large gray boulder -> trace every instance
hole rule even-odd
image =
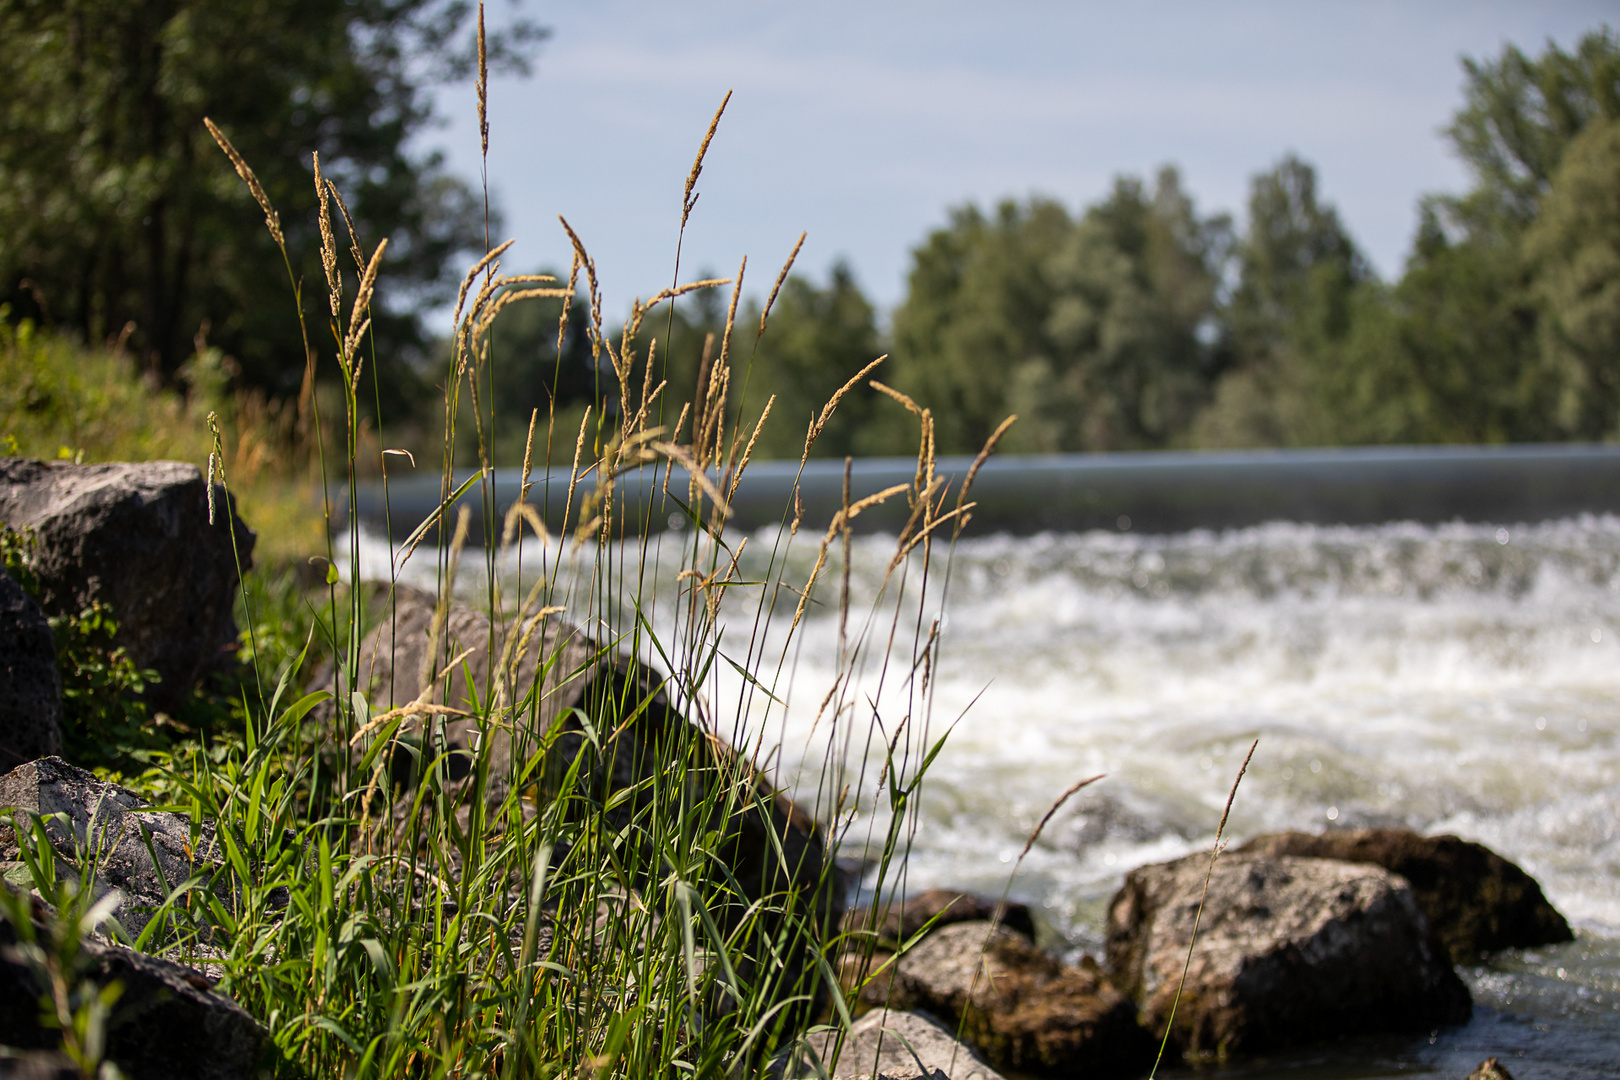
[[[489,750],[487,799],[502,800],[509,793],[508,778],[540,749],[550,731],[549,755],[534,774],[541,799],[551,797],[548,785],[579,763],[580,791],[603,806],[611,826],[634,838],[658,777],[666,791],[680,774],[695,805],[718,793],[734,795],[696,835],[710,834],[726,880],[715,880],[714,913],[727,932],[744,927],[733,961],[745,976],[774,979],[773,996],[824,998],[833,988],[821,985],[816,954],[836,932],[845,908],[845,881],[833,862],[818,824],[723,740],[688,719],[647,666],[613,651],[555,615],[495,620],[461,602],[450,603],[436,635],[434,596],[402,586],[383,596],[373,610],[374,627],[361,641],[355,680],[373,717],[418,701],[474,712],[474,703],[517,708],[481,732],[479,719],[408,712],[397,736],[413,740],[423,758],[444,758],[453,799],[467,793],[474,748]],[[420,759],[397,745],[391,753],[394,782],[406,787],[415,782]],[[328,665],[314,676],[313,686],[347,695],[347,674]],[[816,1010],[794,1006],[789,1031]],[[464,656],[443,679],[436,678],[448,661]],[[775,912],[760,915],[754,904],[766,899]],[[596,735],[588,733],[580,713],[590,718]]]
[[[61,747],[61,686],[51,631],[45,617],[36,604],[11,577],[0,570],[0,771],[46,755],[59,753]]]
[[[787,1080],[806,1080],[824,1075],[840,1080],[1002,1080],[1001,1075],[991,1068],[973,1049],[955,1039],[953,1033],[927,1014],[890,1010],[876,1010],[857,1020],[838,1049],[835,1033],[820,1033],[809,1038],[809,1045],[782,1071]]]
[[[1151,1061],[1151,1043],[1137,1022],[1135,1006],[1109,982],[1089,957],[1078,967],[1062,964],[1022,935],[988,922],[965,922],[936,931],[900,960],[890,993],[889,1008],[918,1009],[937,1015],[980,1051],[991,1064],[1004,1070],[1052,1075],[1119,1075],[1139,1069]]]
[[[91,887],[97,899],[116,888],[124,897],[112,915],[133,939],[142,931],[171,891],[195,875],[215,876],[224,862],[211,823],[201,823],[194,837],[190,819],[174,813],[151,810],[139,796],[52,756],[23,764],[0,778],[0,868],[11,881],[24,872],[13,818],[14,808],[45,820],[46,831],[56,855],[61,875],[77,876],[76,867],[94,857],[98,873]]]
[[[1377,865],[1408,880],[1430,926],[1457,964],[1476,964],[1483,954],[1506,948],[1539,946],[1574,940],[1568,922],[1546,899],[1538,883],[1515,864],[1479,844],[1448,835],[1429,837],[1406,829],[1355,829],[1316,834],[1289,832],[1264,835],[1248,841],[1239,851],[1259,854],[1313,857]]]
[[[123,988],[105,1024],[105,1055],[131,1080],[247,1080],[257,1074],[269,1041],[265,1029],[235,1002],[213,990],[211,981],[195,969],[121,947],[86,940],[80,945],[78,978],[102,988],[115,980]],[[0,1040],[10,1047],[27,1051],[52,1051],[60,1045],[60,1031],[40,1025],[40,995],[45,992],[43,973],[17,950],[19,929],[0,917]],[[45,940],[52,931],[47,914],[36,903],[32,929],[35,940]],[[34,1054],[35,1075],[50,1076],[48,1057]]]
[[[222,486],[215,489],[215,523],[209,524],[207,485],[197,467],[179,462],[120,463],[88,465],[0,457],[0,522],[15,530],[33,529],[38,545],[30,567],[39,582],[41,605],[49,615],[76,614],[96,601],[110,608],[119,626],[115,639],[139,670],[155,670],[163,681],[149,690],[149,697],[160,709],[176,705],[204,670],[226,663],[238,637],[232,612],[241,570],[250,568],[255,535],[239,518]]]
[[[1427,1030],[1468,1019],[1469,994],[1433,937],[1409,882],[1378,867],[1307,858],[1228,854],[1216,861],[1183,990],[1176,998],[1210,859],[1201,854],[1132,871],[1110,906],[1107,954],[1114,981],[1138,1003],[1144,1023],[1157,1039],[1165,1032],[1174,1007],[1172,1043],[1188,1056],[1218,1058],[1343,1035],[1385,1031]]]

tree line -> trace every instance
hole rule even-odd
[[[1306,162],[1291,154],[1252,180],[1244,223],[1199,210],[1172,166],[1150,179],[1121,175],[1103,199],[1077,211],[1050,197],[959,207],[913,251],[906,295],[885,324],[844,263],[821,277],[790,275],[761,327],[760,301],[744,298],[731,339],[731,420],[750,426],[769,396],[776,401],[756,454],[796,458],[811,417],[857,370],[887,352],[875,376],[932,409],[940,453],[973,453],[1007,413],[1021,417],[1002,445],[1013,452],[1620,438],[1620,38],[1607,27],[1533,56],[1508,46],[1496,58],[1464,61],[1463,103],[1445,133],[1471,176],[1466,193],[1424,197],[1409,261],[1394,281],[1376,276]],[[200,123],[209,114],[238,142],[282,212],[298,279],[318,281],[309,149],[346,195],[365,246],[390,238],[376,325],[380,408],[429,429],[445,364],[419,314],[450,296],[458,261],[481,251],[499,215],[430,155],[411,155],[408,141],[431,117],[426,76],[462,73],[471,62],[468,4],[454,0],[357,0],[353,4],[71,0],[52,5],[0,0],[0,81],[15,89],[0,101],[0,307],[91,341],[126,339],[150,372],[174,380],[202,332],[234,358],[237,381],[278,395],[297,392],[305,359],[273,244]],[[560,338],[561,300],[511,305],[494,328],[488,372],[499,460],[515,460],[533,412],[559,413],[570,450],[575,416],[617,409],[618,389],[580,297]],[[719,288],[690,294],[644,321],[633,353],[654,356],[666,423],[691,399],[724,333],[730,296]],[[817,456],[885,454],[915,444],[898,407],[864,383],[847,395],[815,446]],[[491,58],[521,70],[543,32],[524,22],[491,42]],[[322,297],[303,297],[312,318]]]

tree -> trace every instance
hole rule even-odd
[[[874,308],[860,289],[849,266],[841,260],[833,265],[824,288],[797,274],[789,277],[769,314],[765,333],[759,339],[752,363],[750,396],[760,408],[768,394],[776,394],[771,417],[762,431],[756,454],[762,457],[795,458],[801,455],[809,422],[851,377],[883,353]],[[812,457],[841,457],[891,449],[881,436],[880,395],[865,381],[844,397],[811,450]],[[759,323],[757,308],[748,320],[754,327]],[[881,367],[871,376],[882,380],[886,374]]]
[[[1012,372],[1051,360],[1051,345],[1045,332],[1053,301],[1053,288],[1045,268],[1067,238],[1073,223],[1067,211],[1055,201],[1036,198],[1022,205],[1006,200],[991,217],[971,205],[951,211],[950,225],[933,233],[914,253],[907,297],[893,316],[893,367],[888,373],[893,382],[935,413],[937,446],[941,453],[975,453],[1007,414]],[[899,453],[908,436],[894,424],[892,449]]]
[[[1464,59],[1466,103],[1447,130],[1451,141],[1475,175],[1475,189],[1456,207],[1476,227],[1488,223],[1511,229],[1524,228],[1536,217],[1540,199],[1549,190],[1566,146],[1594,117],[1620,118],[1620,37],[1606,28],[1583,35],[1573,53],[1565,53],[1550,41],[1542,56],[1532,61],[1514,46],[1507,46],[1496,61]]]
[[[1252,179],[1248,208],[1249,221],[1236,255],[1239,265],[1238,282],[1224,316],[1230,345],[1229,364],[1211,403],[1195,424],[1191,441],[1202,446],[1297,445],[1330,440],[1331,411],[1325,411],[1321,383],[1330,346],[1350,333],[1355,292],[1373,277],[1332,206],[1319,200],[1314,167],[1289,154],[1275,168]]]
[[[314,325],[321,325],[325,299],[314,221],[310,152],[320,152],[323,170],[345,195],[365,253],[390,240],[374,322],[385,391],[398,392],[411,380],[425,339],[416,311],[452,296],[453,259],[485,242],[482,206],[465,185],[445,174],[438,156],[410,154],[409,141],[432,116],[422,78],[466,71],[469,6],[464,0],[355,0],[337,5],[314,0],[0,0],[0,229],[0,298],[14,318],[33,317],[96,341],[130,330],[128,341],[147,366],[172,378],[201,332],[236,358],[243,380],[279,393],[297,389],[305,365],[297,325],[288,306],[281,259],[248,195],[203,126],[204,115],[218,123],[254,168],[280,214]],[[521,69],[539,32],[523,22],[492,43],[496,66]]]
[[[1137,178],[1120,177],[1110,197],[1088,210],[1044,269],[1054,294],[1046,326],[1051,358],[1032,359],[1014,370],[1009,405],[1022,419],[1009,437],[1009,447],[1051,452],[1066,449],[1116,450],[1164,447],[1179,435],[1205,397],[1220,362],[1221,345],[1216,324],[1224,265],[1231,245],[1229,220],[1223,215],[1201,221],[1174,168],[1162,168],[1151,194]]]
[[[1553,412],[1560,428],[1582,439],[1612,438],[1620,433],[1620,121],[1605,116],[1592,119],[1569,143],[1540,205],[1540,215],[1526,236],[1526,253],[1536,271],[1536,296],[1543,306],[1544,317],[1540,329],[1544,373],[1559,389]]]

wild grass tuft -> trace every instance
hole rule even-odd
[[[728,530],[729,506],[771,406],[747,400],[749,359],[732,351],[745,260],[734,279],[679,282],[633,307],[631,323],[700,289],[732,288],[724,334],[706,344],[689,411],[669,422],[653,354],[604,326],[595,267],[580,236],[562,223],[575,261],[567,284],[502,271],[503,243],[469,269],[458,302],[445,395],[439,510],[410,537],[390,537],[386,579],[367,583],[360,530],[322,540],[333,571],[316,591],[251,579],[243,587],[244,638],[258,677],[242,690],[241,736],[158,754],[141,783],[218,838],[192,879],[179,883],[137,944],[202,964],[270,1031],[276,1074],[327,1077],[734,1077],[755,1075],[816,1022],[851,1019],[835,970],[845,887],[833,857],[842,847],[869,860],[868,888],[891,891],[914,821],[918,783],[944,742],[929,733],[930,673],[937,669],[938,628],[922,618],[942,580],[929,566],[945,485],[934,478],[929,414],[919,409],[918,482],[846,504],[818,542],[808,580],[785,580],[796,566],[797,500],[783,507],[782,528],[746,538]],[[213,441],[199,432],[197,406],[153,392],[131,416],[169,408],[173,424],[75,435],[90,455],[216,457],[251,523],[259,498],[248,414],[311,434],[308,488],[355,521],[357,483],[416,466],[363,420],[379,373],[367,327],[384,238],[355,238],[352,271],[340,268],[325,196],[343,206],[336,186],[318,176],[328,318],[305,385],[336,384],[294,412],[208,398],[225,422]],[[503,310],[532,298],[562,298],[560,336],[580,281],[589,292],[589,346],[615,378],[583,416],[530,413],[521,496],[512,507],[497,506],[493,329]],[[807,618],[838,620],[837,669],[821,703],[819,759],[788,805],[758,763],[784,750],[766,740],[787,707],[793,660]],[[847,564],[853,520],[888,498],[909,498],[913,511],[872,610],[851,611]],[[398,630],[401,607],[417,602],[399,576],[435,584],[419,680],[405,700],[371,679],[370,630]],[[43,354],[69,347],[21,331],[6,340],[6,361],[48,389],[63,424],[114,383],[62,382]],[[280,219],[223,132],[211,126],[284,248]],[[632,482],[663,491],[664,504],[643,519],[621,492]],[[19,405],[6,414],[22,450],[48,438]],[[722,102],[685,185],[685,225]],[[574,466],[556,476],[550,447],[574,435]],[[835,593],[820,581],[830,565],[845,575]],[[297,280],[289,282],[301,322],[307,321]],[[489,547],[466,543],[474,520]]]

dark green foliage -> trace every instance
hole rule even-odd
[[[1606,116],[1592,120],[1570,143],[1542,203],[1541,215],[1526,237],[1526,255],[1535,271],[1535,298],[1542,306],[1543,318],[1539,328],[1543,365],[1558,391],[1553,414],[1560,427],[1582,438],[1614,438],[1620,419],[1620,120]]]
[[[756,452],[761,457],[794,458],[803,454],[806,433],[812,419],[849,379],[883,353],[874,308],[861,291],[849,266],[842,261],[835,263],[823,288],[798,275],[789,277],[768,316],[766,331],[759,339],[748,387],[749,405],[757,412],[769,394],[777,395],[771,418],[763,430]],[[839,458],[894,450],[893,441],[885,437],[884,418],[897,420],[898,410],[878,402],[880,397],[867,380],[845,396],[811,449],[811,456]],[[884,381],[888,377],[882,364],[868,377]],[[750,312],[749,330],[758,326],[757,313]]]
[[[201,122],[208,115],[226,132],[256,172],[285,223],[306,310],[322,326],[325,301],[314,226],[310,150],[320,152],[324,172],[346,196],[366,254],[388,237],[387,303],[373,310],[385,391],[397,400],[412,393],[412,356],[420,360],[424,333],[414,312],[451,296],[454,256],[483,243],[482,205],[465,185],[444,173],[438,156],[409,153],[409,141],[431,117],[420,83],[424,71],[466,69],[469,5],[458,0],[368,0],[339,4],[307,0],[131,0],[3,1],[0,11],[0,239],[0,303],[11,302],[13,318],[33,318],[100,342],[133,324],[128,341],[145,366],[171,378],[201,333],[234,356],[247,383],[281,393],[298,390],[305,363],[297,325],[280,290],[265,286],[283,274],[281,259],[247,193]],[[521,66],[535,28],[525,24],[495,43],[494,60]],[[319,333],[311,343],[324,360],[332,345]],[[347,265],[349,238],[339,222],[339,245]]]
[[[893,316],[893,369],[888,373],[894,384],[934,411],[938,449],[945,453],[976,452],[1005,416],[1010,373],[1052,360],[1045,329],[1055,291],[1044,270],[1073,229],[1073,221],[1061,204],[1036,198],[1023,206],[1007,200],[990,217],[972,205],[951,211],[950,225],[933,233],[914,253],[907,298]]]
[[[64,758],[91,767],[127,764],[131,752],[169,743],[151,728],[146,704],[141,698],[147,683],[158,680],[155,672],[137,670],[122,648],[112,644],[117,625],[112,612],[97,602],[79,613],[50,616],[49,621],[56,647],[58,669],[62,682],[62,729]],[[37,600],[38,586],[27,562],[35,541],[31,530],[19,532],[0,526],[0,551],[6,572]]]
[[[1111,196],[1076,221],[1056,202],[1003,203],[991,219],[972,206],[953,212],[951,227],[936,232],[915,252],[910,293],[894,318],[895,377],[901,388],[935,411],[941,452],[974,453],[1009,411],[1022,417],[1003,445],[1010,450],[1136,449],[1168,446],[1189,421],[1224,362],[1217,316],[1221,279],[1230,249],[1230,225],[1226,217],[1199,218],[1174,169],[1166,168],[1151,191],[1135,178],[1119,178]]]

